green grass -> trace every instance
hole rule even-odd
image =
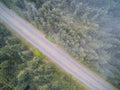
[[[34,49],[33,52],[34,55],[39,57],[41,60],[45,59],[46,56],[41,52],[37,49]]]

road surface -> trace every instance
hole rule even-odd
[[[58,65],[67,72],[76,78],[76,79],[81,81],[86,85],[92,90],[113,90],[111,86],[103,80],[102,79],[97,77],[83,66],[79,64],[71,57],[63,51],[47,40],[42,33],[35,28],[30,24],[24,20],[22,19],[13,12],[5,7],[4,5],[0,4],[0,20],[4,21],[7,25],[8,25],[16,32],[20,35],[26,40],[37,48],[48,57],[55,63]]]

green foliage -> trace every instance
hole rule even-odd
[[[51,36],[46,36],[47,39],[53,43],[56,43],[55,39]]]
[[[119,78],[119,73],[116,77],[116,71],[118,74],[120,71],[120,63],[119,56],[120,47],[119,49],[120,41],[120,33],[119,29],[120,21],[120,11],[119,13],[120,7],[120,1],[118,0],[16,0],[16,2],[9,2],[2,0],[8,7],[14,7],[11,9],[14,9],[17,13],[19,9],[19,14],[24,17],[24,18],[30,22],[39,29],[42,29],[46,35],[46,36],[50,41],[58,43],[64,47],[68,52],[82,63],[84,64],[96,72],[114,85],[120,88],[120,84],[119,86],[120,81],[115,78]],[[0,40],[3,42],[0,42],[0,47],[3,47],[5,43],[1,37]],[[111,78],[110,74],[114,75]]]
[[[38,56],[41,60],[45,59],[45,55],[40,52],[39,50],[35,49],[33,52],[35,56]]]
[[[0,38],[2,38],[3,42],[0,42],[2,46],[0,48],[0,90],[62,90],[70,90],[70,89],[74,90],[78,90],[82,89],[87,90],[84,86],[78,84],[70,77],[66,75],[59,70],[54,65],[50,63],[46,63],[43,61],[41,60],[45,59],[45,55],[40,52],[39,50],[35,49],[34,48],[32,53],[19,39],[18,39],[9,32],[4,26],[5,25],[0,24]],[[69,81],[70,79],[70,83]],[[72,82],[72,86],[71,84]],[[2,44],[3,43],[5,44]]]
[[[120,19],[120,14],[119,10],[120,8],[120,4],[119,0],[16,0],[16,2],[15,3],[11,2],[11,5],[7,0],[3,0],[2,2],[7,3],[6,5],[11,6],[9,5],[14,6],[13,8],[16,12],[20,12],[19,14],[21,15],[39,29],[43,29],[42,30],[46,35],[46,36],[50,41],[58,43],[64,47],[69,53],[81,62],[96,72],[114,85],[120,88],[119,82],[119,73],[116,77],[116,71],[118,74],[120,71],[120,62],[119,57],[120,59],[120,52],[119,54],[120,48],[119,49],[120,41],[120,33],[119,29]],[[2,42],[2,44],[0,44],[0,47],[3,47],[5,43],[2,37],[0,39]],[[48,87],[44,86],[42,86],[46,88]]]
[[[18,83],[16,87],[15,86],[15,90],[24,90],[28,87],[26,86],[29,86],[30,82],[30,78],[31,79],[28,71],[26,70],[21,70],[17,76]]]

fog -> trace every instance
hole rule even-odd
[[[52,38],[52,41],[54,41],[60,44],[67,51],[74,57],[79,61],[87,66],[92,70],[96,72],[102,77],[106,80],[110,82],[115,86],[119,88],[120,88],[120,36],[120,0],[15,0],[15,2],[12,1],[8,3],[7,0],[3,0],[4,3],[14,10],[20,15],[23,17],[39,29],[43,29],[41,30],[48,36]]]

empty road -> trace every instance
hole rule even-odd
[[[88,70],[82,65],[78,64],[74,59],[59,48],[57,47],[49,41],[47,40],[43,34],[30,24],[24,20],[22,19],[13,12],[5,7],[4,5],[0,4],[0,20],[4,21],[8,26],[9,26],[16,32],[26,40],[37,48],[48,57],[55,63],[60,67],[70,74],[78,80],[79,80],[89,87],[92,90],[113,90],[112,86],[111,86],[106,82],[97,76],[92,73]]]

